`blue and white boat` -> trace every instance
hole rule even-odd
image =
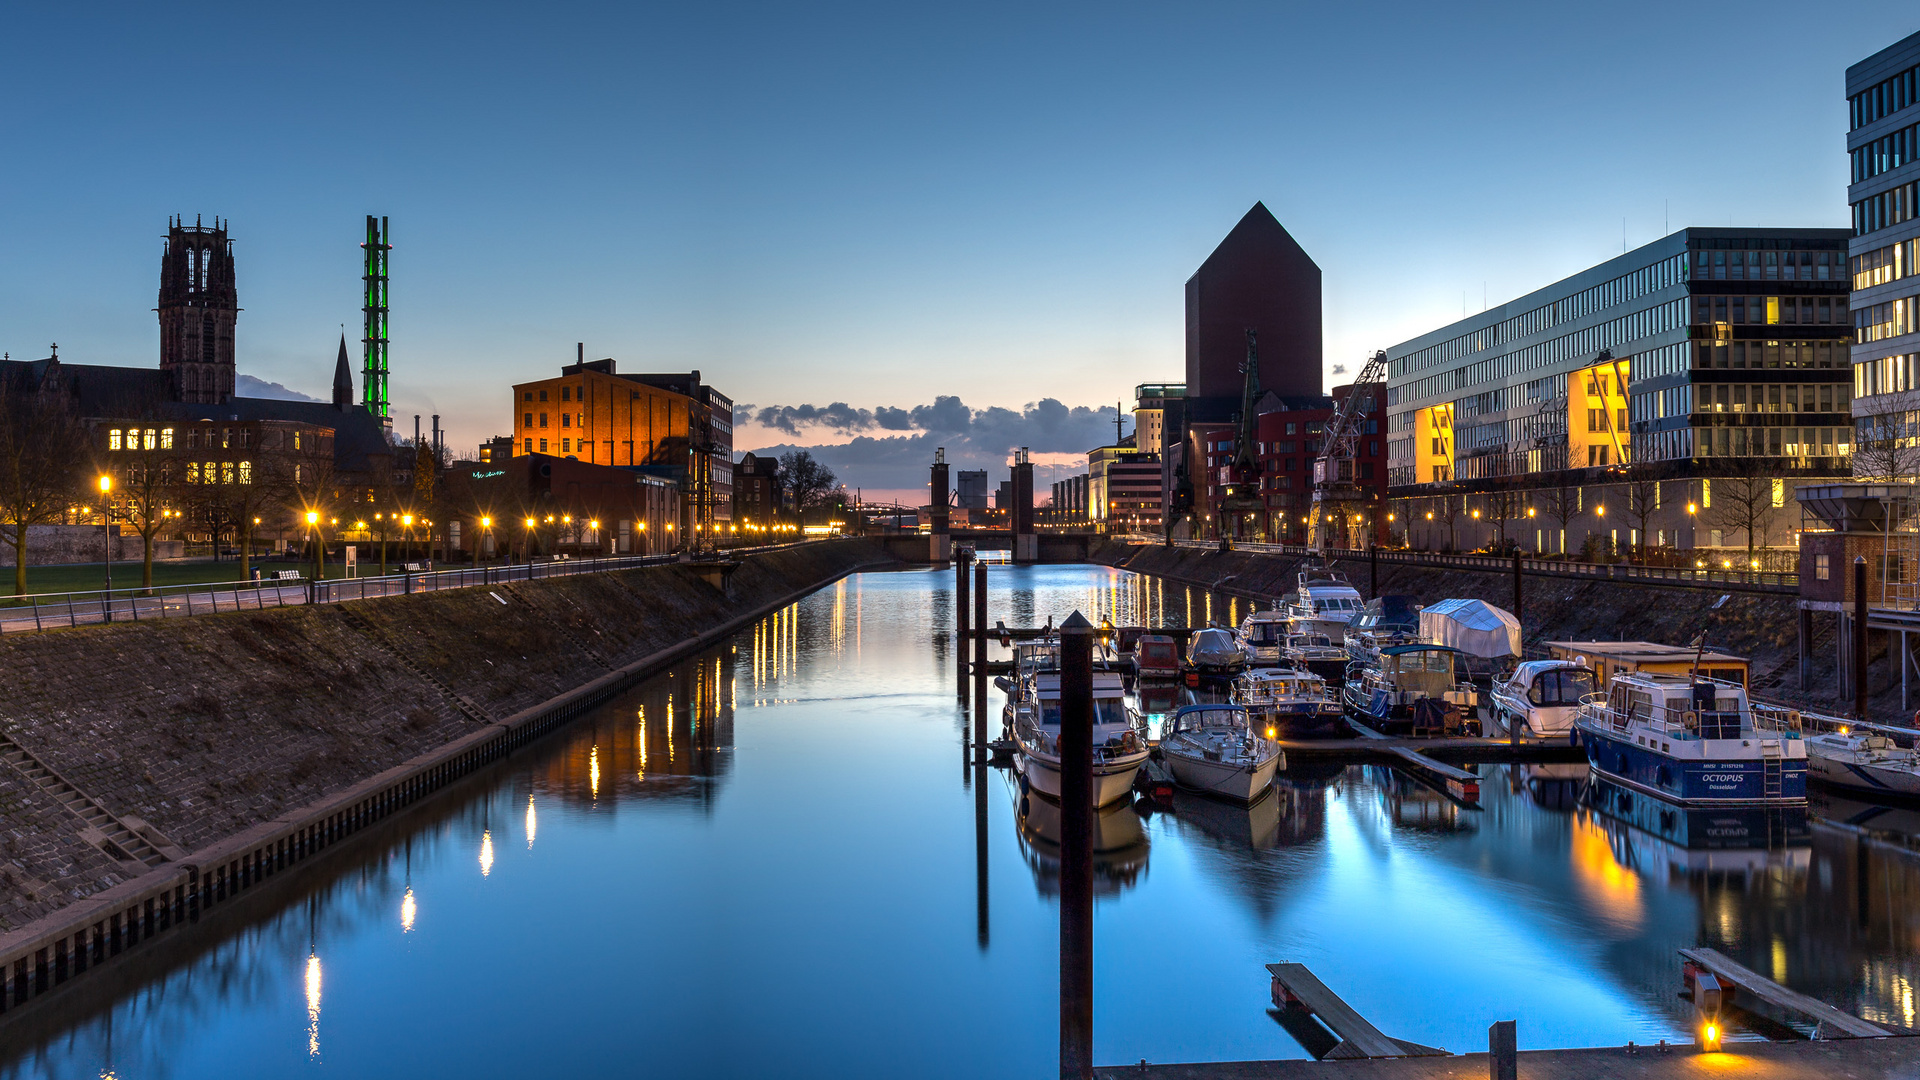
[[[1756,729],[1745,690],[1737,685],[1670,675],[1618,673],[1605,694],[1593,694],[1578,710],[1574,726],[1594,771],[1608,780],[1686,806],[1788,806],[1805,804],[1807,787],[1807,745],[1798,732]]]

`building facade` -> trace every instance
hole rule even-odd
[[[1849,475],[1853,441],[1846,230],[1688,228],[1517,299],[1388,349],[1387,432],[1391,512],[1417,546],[1477,546],[1499,537],[1547,551],[1583,547],[1592,536],[1609,544],[1681,547],[1745,544],[1750,537],[1786,542],[1797,522],[1789,493],[1799,482]],[[1767,492],[1768,521],[1746,512],[1736,524],[1727,504],[1735,488]]]
[[[785,506],[778,477],[778,459],[748,452],[733,467],[731,522],[744,527],[767,527],[784,521]]]
[[[1087,502],[1089,518],[1097,527],[1109,532],[1160,531],[1163,521],[1161,460],[1159,455],[1123,445],[1097,448],[1088,452],[1089,464]]]
[[[1850,202],[1852,230],[1849,246],[1853,327],[1854,414],[1859,452],[1854,459],[1854,473],[1865,480],[1912,480],[1920,468],[1920,276],[1914,260],[1920,251],[1920,207],[1916,205],[1916,181],[1920,175],[1914,156],[1920,145],[1920,36],[1919,32],[1847,69],[1846,79],[1849,113]]]
[[[1354,391],[1351,384],[1335,388],[1333,397],[1289,406],[1270,396],[1259,415],[1257,452],[1260,463],[1259,491],[1268,516],[1264,536],[1272,542],[1304,544],[1309,542],[1309,520],[1313,509],[1314,463],[1326,447],[1326,429],[1340,403]],[[1353,523],[1378,543],[1388,536],[1385,503],[1388,492],[1385,441],[1380,422],[1382,410],[1376,398],[1373,410],[1355,417],[1358,432],[1353,478],[1365,497],[1364,521]]]
[[[1133,411],[1135,443],[1142,452],[1159,455],[1164,452],[1170,408],[1176,413],[1171,418],[1178,427],[1178,408],[1185,395],[1185,384],[1141,384],[1136,387],[1136,405]]]
[[[988,487],[988,474],[986,470],[959,470],[956,474],[956,482],[955,507],[967,510],[987,510],[989,496]]]

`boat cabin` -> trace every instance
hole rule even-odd
[[[1121,676],[1117,673],[1094,671],[1093,676],[1093,724],[1096,734],[1096,743],[1101,741],[1102,729],[1119,730],[1131,728],[1131,724],[1125,701],[1125,692]],[[1060,676],[1057,670],[1040,673],[1035,680],[1035,693],[1039,707],[1038,717],[1040,725],[1057,731],[1061,724],[1061,703]]]
[[[1609,684],[1604,699],[1605,718],[1616,731],[1643,728],[1674,739],[1727,740],[1755,737],[1745,690],[1739,686],[1679,676],[1641,673],[1618,674]],[[1599,695],[1588,706],[1599,704]]]
[[[1709,649],[1702,652],[1692,647],[1660,644],[1642,641],[1550,641],[1544,643],[1553,659],[1572,661],[1592,668],[1599,686],[1606,687],[1613,676],[1623,673],[1659,674],[1685,677],[1693,673],[1697,664],[1700,677],[1747,686],[1749,662],[1744,658]]]
[[[1249,713],[1245,708],[1237,704],[1208,703],[1181,707],[1166,721],[1162,734],[1163,739],[1169,736],[1206,729],[1226,729],[1245,733],[1250,731]]]

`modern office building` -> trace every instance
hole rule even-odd
[[[1159,455],[1143,451],[1133,445],[1133,435],[1118,444],[1094,448],[1088,452],[1087,516],[1096,525],[1109,531],[1159,530],[1161,522],[1162,473]]]
[[[1593,535],[1609,541],[1678,547],[1757,544],[1789,541],[1798,519],[1788,492],[1800,482],[1849,475],[1853,442],[1846,230],[1687,228],[1515,300],[1388,349],[1388,462],[1393,514],[1416,546],[1478,546],[1499,533],[1531,549],[1578,549]],[[1727,504],[1734,484],[1750,491],[1764,483],[1775,516],[1734,525]],[[1724,480],[1717,510],[1712,480]]]
[[[1916,204],[1916,151],[1920,142],[1920,32],[1848,68],[1845,83],[1849,106],[1850,205],[1853,237],[1849,241],[1853,322],[1854,408],[1860,452],[1854,458],[1854,474],[1864,479],[1913,479],[1920,467],[1920,300],[1920,267],[1916,267],[1920,234],[1920,204]]]

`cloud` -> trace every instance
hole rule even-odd
[[[296,401],[317,401],[322,400],[291,389],[277,382],[270,382],[245,374],[236,375],[234,392],[235,396],[253,398]]]
[[[871,492],[924,490],[935,449],[943,447],[954,469],[985,469],[992,486],[1005,477],[1011,451],[1024,446],[1037,455],[1079,455],[1115,440],[1114,406],[1071,406],[1050,397],[1015,409],[1003,407],[970,408],[957,396],[941,395],[930,404],[865,410],[839,402],[823,407],[809,405],[753,407],[752,423],[766,431],[736,430],[736,452],[777,453],[803,448],[833,469],[842,483]],[[754,445],[757,436],[769,433],[787,437],[768,445]],[[845,441],[828,441],[818,437],[828,433],[853,436]]]

